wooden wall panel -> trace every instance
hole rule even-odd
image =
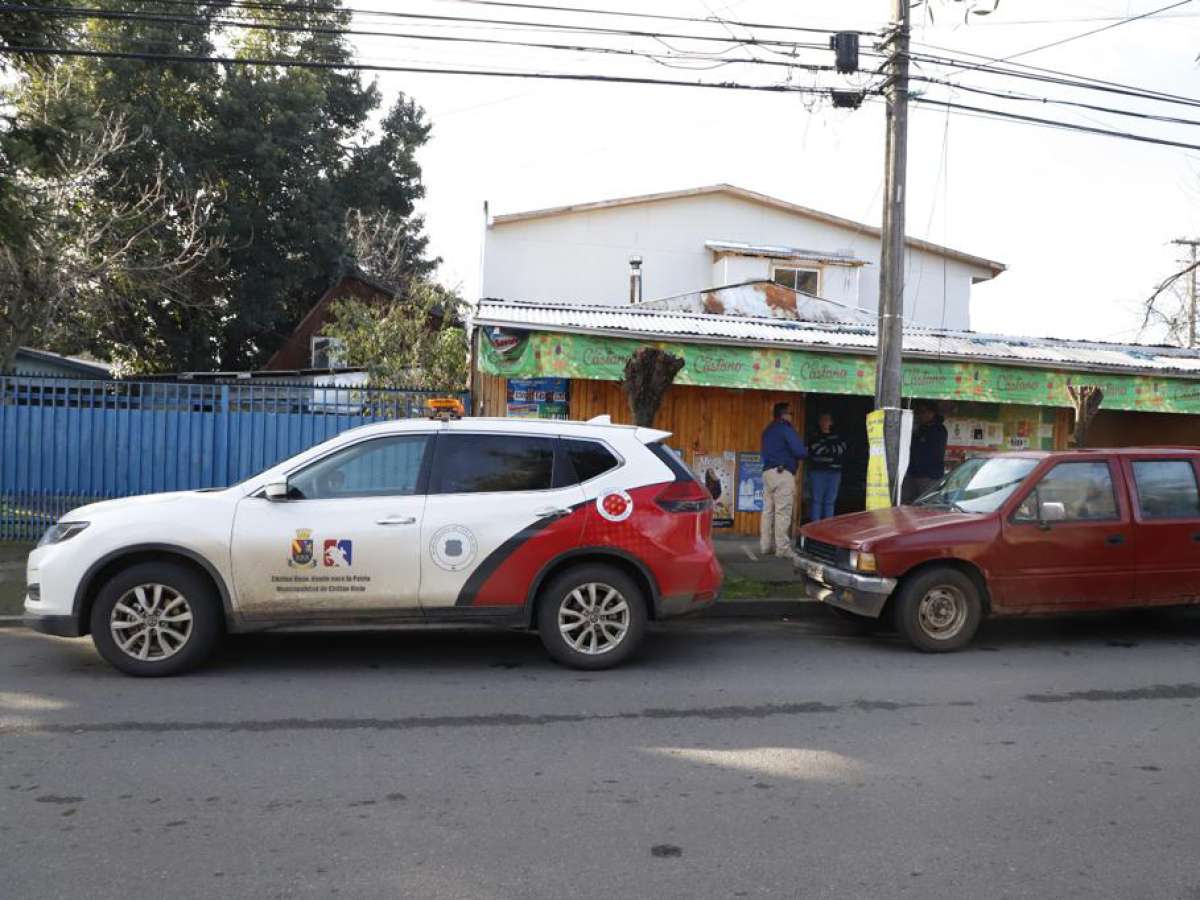
[[[770,422],[772,404],[785,400],[791,402],[796,429],[804,435],[804,394],[779,394],[763,391],[676,385],[669,389],[654,426],[672,432],[671,445],[683,451],[689,464],[697,453],[742,452],[759,452],[761,431]],[[585,420],[597,415],[608,414],[615,423],[629,424],[633,421],[624,395],[618,382],[572,380],[570,390],[571,418]],[[733,530],[741,534],[757,535],[761,516],[756,513],[735,513]]]

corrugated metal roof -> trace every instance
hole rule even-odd
[[[842,251],[823,251],[779,245],[753,244],[731,241],[708,240],[704,243],[706,248],[714,252],[782,259],[797,259],[828,263],[836,265],[860,266],[869,265],[868,261],[855,257],[852,252]]]
[[[873,354],[877,343],[874,325],[831,324],[631,308],[557,304],[533,304],[482,300],[473,318],[477,324],[536,330],[602,334],[628,338],[648,338],[691,342],[760,345]],[[905,329],[904,352],[906,356],[957,359],[1064,369],[1099,370],[1200,377],[1200,353],[1178,348],[1001,335],[910,327]]]

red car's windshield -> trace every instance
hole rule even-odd
[[[925,507],[946,507],[968,512],[988,513],[997,510],[1037,465],[1037,459],[1014,457],[970,458],[952,472],[930,492],[915,501],[914,505]]]

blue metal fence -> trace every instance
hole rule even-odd
[[[32,540],[69,508],[94,500],[154,492],[228,486],[349,428],[378,421],[426,415],[428,398],[446,393],[375,389],[318,384],[265,384],[254,382],[215,384],[78,380],[46,377],[0,376],[0,540]],[[457,396],[470,408],[466,394]]]

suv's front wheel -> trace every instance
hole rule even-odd
[[[121,571],[103,585],[91,610],[90,623],[94,645],[107,662],[123,672],[137,676],[163,676],[177,674],[199,665],[214,649],[222,630],[220,603],[211,583],[194,571],[173,563],[142,563]]]
[[[540,637],[549,654],[560,663],[576,668],[593,670],[614,667],[633,654],[645,635],[647,615],[645,596],[634,581],[616,567],[600,564],[587,564],[574,567],[553,578],[541,592],[537,618]]]

